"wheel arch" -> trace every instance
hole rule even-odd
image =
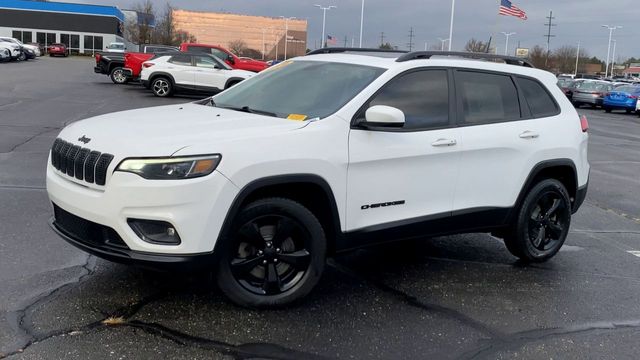
[[[578,178],[575,163],[570,159],[566,158],[541,161],[535,165],[529,174],[519,194],[514,207],[509,216],[509,223],[511,223],[516,215],[519,208],[530,189],[543,179],[555,179],[561,182],[565,187],[569,195],[573,207],[576,201],[576,197],[578,192]]]
[[[232,85],[236,84],[246,79],[238,77],[233,77],[226,80],[224,88],[225,90],[228,88]]]
[[[170,74],[166,72],[158,71],[160,72],[155,72],[150,75],[149,78],[149,83],[151,83],[157,78],[161,76],[167,77],[170,81],[172,86],[175,86],[175,81],[174,77]]]
[[[244,186],[236,196],[225,217],[216,245],[216,250],[224,236],[231,228],[234,219],[243,206],[258,199],[269,197],[283,197],[300,203],[311,211],[319,219],[327,237],[327,247],[328,253],[334,252],[337,237],[341,234],[340,218],[335,197],[329,183],[322,177],[312,174],[291,174],[266,177],[255,180]]]

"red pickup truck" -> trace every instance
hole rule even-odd
[[[226,62],[230,66],[235,69],[245,70],[255,72],[259,72],[265,69],[269,66],[267,62],[244,58],[240,58],[226,49],[218,45],[213,45],[190,43],[183,43],[180,47],[180,51],[199,52],[205,53],[213,55]]]
[[[161,45],[145,45],[141,48],[142,52],[125,52],[123,70],[128,82],[129,81],[134,80],[138,80],[142,67],[142,63],[150,59],[155,55],[159,53],[170,52],[177,52],[180,50],[176,47]]]

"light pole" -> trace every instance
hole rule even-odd
[[[508,33],[506,32],[502,32],[503,36],[504,34],[506,38],[505,51],[505,56],[508,55],[508,51],[509,37],[516,34],[515,32]]]
[[[320,8],[322,11],[323,9],[323,16],[322,35],[322,40],[321,47],[324,48],[325,46],[325,30],[326,18],[326,14],[327,10],[329,10],[333,8],[337,8],[337,6],[324,6],[316,4],[314,4],[314,6]]]
[[[578,70],[579,59],[580,51],[580,42],[578,42],[577,52],[576,57],[576,64],[575,68],[574,77],[577,76]]]
[[[425,41],[424,46],[424,51],[427,51],[428,49],[428,43],[429,42]]]
[[[295,17],[290,17],[280,16],[280,18],[284,19],[285,23],[285,36],[284,55],[284,59],[286,62],[287,58],[287,53],[288,33],[288,21],[296,19]]]
[[[453,26],[454,19],[455,5],[455,0],[452,0],[451,13],[450,25],[448,50],[451,51],[452,47]]]
[[[444,47],[445,43],[450,39],[446,39],[438,38],[438,39],[441,43],[441,51],[444,51]]]
[[[616,26],[602,25],[602,27],[606,28],[610,31],[609,32],[608,49],[607,56],[605,72],[605,77],[607,77],[608,70],[609,66],[609,59],[611,47],[612,34],[614,30],[623,28],[621,27],[623,26]]]
[[[266,59],[265,58],[266,45],[265,44],[265,34],[267,29],[265,28],[263,28],[262,31],[262,60]]]
[[[362,0],[361,14],[360,31],[359,43],[359,47],[362,48],[363,29],[364,15],[365,0]]]
[[[614,76],[615,58],[617,41],[618,40],[612,40],[613,44],[613,49],[611,61],[611,67],[610,76],[612,77]]]

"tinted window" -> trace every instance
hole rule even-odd
[[[424,129],[441,127],[449,125],[448,79],[447,70],[426,70],[407,73],[390,81],[371,101],[368,106],[385,105],[397,108],[403,111],[405,115],[405,129]]]
[[[13,30],[12,33],[12,37],[20,40],[22,39],[22,35],[21,31],[19,31]]]
[[[519,119],[521,115],[520,110],[517,92],[512,80],[509,76],[476,72],[458,71],[456,75],[456,84],[462,104],[463,112],[463,122],[469,124],[477,124],[497,122]]]
[[[178,55],[173,55],[169,61],[170,62],[179,65],[191,66],[191,56],[189,55],[184,55],[180,54]]]
[[[32,32],[30,31],[24,31],[26,32],[22,32],[22,34],[23,36],[21,41],[24,43],[31,43],[32,41]]]
[[[539,82],[530,79],[518,78],[518,84],[523,93],[533,117],[542,117],[556,115],[558,111],[556,104],[549,94]]]

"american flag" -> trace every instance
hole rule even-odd
[[[327,35],[327,44],[331,45],[335,45],[337,44],[337,40],[336,38],[329,35]]]
[[[507,0],[501,0],[501,4],[499,10],[499,15],[509,16],[513,16],[518,17],[518,18],[523,20],[527,20],[527,16],[525,12],[512,4],[511,1]]]

